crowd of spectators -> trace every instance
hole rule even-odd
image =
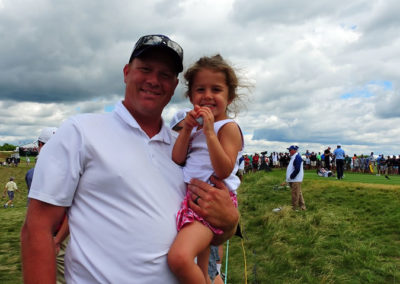
[[[349,155],[345,155],[344,162],[344,170],[359,173],[373,174],[392,175],[396,175],[400,174],[399,170],[400,164],[400,155],[385,156],[382,154],[376,157],[373,152],[369,155],[358,155],[354,154],[351,158]],[[245,164],[244,173],[255,172],[259,170],[269,170],[275,168],[286,168],[290,160],[289,153],[273,152],[269,154],[266,150],[265,152],[243,155]],[[308,170],[313,169],[327,168],[336,171],[335,157],[331,152],[326,159],[324,152],[311,152],[307,149],[306,152],[302,154],[304,169]]]
[[[20,162],[20,158],[10,157],[8,157],[4,160],[6,161],[0,161],[0,166],[7,167],[17,167]]]

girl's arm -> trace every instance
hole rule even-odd
[[[231,173],[235,165],[238,152],[242,149],[242,137],[238,125],[235,123],[227,123],[219,130],[218,134],[215,133],[214,128],[214,117],[211,110],[206,107],[202,107],[197,114],[202,116],[204,121],[203,126],[203,131],[206,137],[211,162],[215,173],[218,178],[223,179],[227,178]]]
[[[172,153],[172,158],[175,163],[179,165],[183,165],[185,163],[189,144],[191,131],[189,130],[185,130],[185,128],[183,128],[179,133],[179,135],[174,145]]]
[[[177,139],[174,145],[172,153],[172,158],[175,163],[179,165],[183,165],[185,163],[190,140],[190,138],[193,127],[197,125],[197,123],[195,119],[195,113],[192,111],[187,114],[185,118],[183,127],[181,131],[180,131]]]
[[[207,137],[207,143],[209,151],[211,161],[216,175],[221,179],[227,178],[232,172],[234,168],[236,161],[238,152],[242,149],[242,140],[241,133],[236,123],[228,123],[219,130],[218,135],[214,134]]]

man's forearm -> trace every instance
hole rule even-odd
[[[52,234],[51,233],[33,232],[26,226],[24,226],[21,233],[21,245],[22,259],[24,283],[55,283],[56,278],[55,253]]]
[[[21,233],[21,248],[23,269],[24,283],[55,283],[56,278],[55,245],[54,246],[53,236],[55,229],[60,223],[65,213],[65,208],[45,203],[35,199],[31,199],[29,205],[24,225],[23,225]]]

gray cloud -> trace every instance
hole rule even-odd
[[[182,0],[172,3],[166,0],[152,1],[121,0],[112,2],[100,0],[58,2],[45,0],[25,1],[0,0],[0,55],[0,109],[0,143],[34,140],[42,127],[59,125],[69,116],[85,112],[103,112],[124,97],[124,86],[122,70],[138,37],[148,33],[165,33],[182,45],[185,51],[184,67],[188,67],[201,56],[220,53],[238,69],[243,77],[254,85],[252,92],[248,93],[237,119],[246,135],[246,151],[252,152],[269,149],[283,150],[292,142],[317,149],[340,142],[353,152],[399,152],[400,68],[400,43],[398,36],[400,29],[400,18],[396,15],[400,4],[396,0],[380,1],[282,1],[206,0],[202,1]],[[190,102],[183,96],[186,87],[180,84],[163,115],[167,123],[177,109],[190,106]]]

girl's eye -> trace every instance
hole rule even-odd
[[[196,88],[196,92],[203,92],[204,90],[204,88]]]

